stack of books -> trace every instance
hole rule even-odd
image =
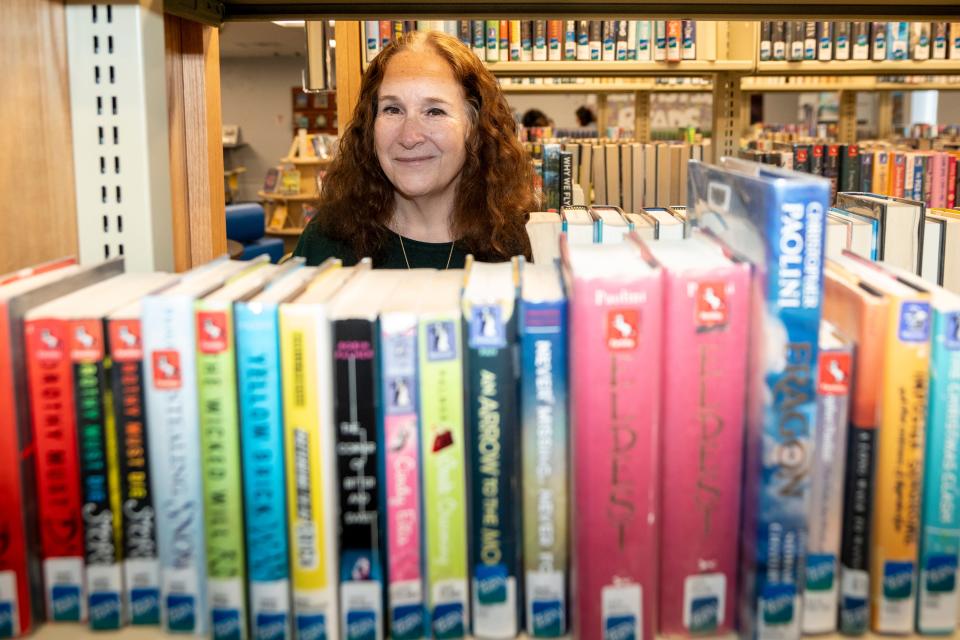
[[[960,59],[960,22],[927,22],[805,21],[792,20],[788,21],[761,21],[760,50],[760,61],[845,60],[879,61],[892,60],[929,60]]]
[[[382,48],[404,33],[419,30],[444,32],[457,37],[481,59],[489,62],[506,61],[648,61],[679,62],[683,60],[717,60],[717,36],[716,23],[711,21],[676,20],[645,21],[637,20],[464,20],[442,21],[365,21],[366,61],[372,61]]]
[[[950,632],[957,624],[956,572],[960,534],[956,448],[960,426],[960,298],[908,272],[846,254],[823,259],[830,183],[819,177],[726,158],[718,166],[689,163],[690,237],[649,242],[621,222],[630,218],[612,207],[564,211],[571,220],[585,212],[602,237],[616,230],[618,242],[579,242],[571,228],[559,238],[560,261],[467,263],[464,270],[373,271],[368,260],[353,267],[217,260],[181,275],[124,273],[121,259],[84,268],[66,260],[0,278],[0,485],[15,507],[0,511],[0,610],[6,636],[23,635],[40,621],[87,621],[95,630],[142,624],[219,638],[454,638],[575,637],[581,639],[734,632],[797,638],[802,631]]]

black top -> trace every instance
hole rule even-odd
[[[401,269],[410,268],[426,268],[445,269],[449,258],[449,268],[464,268],[467,253],[455,245],[451,254],[451,243],[427,243],[404,237],[401,244],[400,235],[390,232],[386,245],[379,255],[374,257],[373,268]],[[319,232],[314,225],[308,225],[301,235],[293,255],[306,258],[307,265],[315,266],[332,257],[341,259],[344,266],[353,266],[359,261],[353,250],[342,242],[326,237]],[[406,262],[404,258],[404,249],[406,254]]]

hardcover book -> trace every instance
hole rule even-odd
[[[386,577],[388,600],[387,624],[390,638],[413,640],[426,637],[424,586],[423,529],[421,495],[421,447],[419,429],[419,406],[417,368],[417,301],[425,295],[434,270],[416,270],[411,273],[404,287],[397,288],[382,307],[379,321],[381,405],[379,436],[384,445],[382,449],[382,462],[385,492],[382,500],[386,517],[386,544],[387,554]]]
[[[665,333],[662,357],[662,423],[665,427],[661,437],[661,541],[683,540],[683,544],[664,543],[659,553],[659,633],[670,635],[722,634],[735,630],[743,428],[747,373],[747,340],[750,306],[750,265],[730,259],[717,243],[699,234],[686,240],[669,240],[649,244],[649,250],[664,270],[664,322],[671,328]]]
[[[4,509],[0,509],[0,600],[0,628],[9,638],[27,634],[43,619],[46,604],[47,619],[54,620],[57,612],[79,612],[81,581],[74,577],[62,584],[57,594],[58,609],[52,609],[53,592],[46,593],[43,577],[44,541],[48,550],[55,551],[41,530],[56,524],[56,520],[40,520],[38,494],[43,488],[37,483],[33,424],[31,419],[23,317],[32,308],[121,272],[123,268],[123,260],[115,260],[92,267],[80,268],[71,261],[60,262],[56,268],[50,263],[3,277],[4,286],[0,287],[0,405],[6,408],[0,412],[0,488],[6,500]],[[75,527],[59,528],[68,533]]]
[[[161,619],[164,630],[205,636],[209,628],[209,611],[206,597],[207,567],[205,537],[203,522],[203,492],[198,409],[194,301],[218,289],[225,281],[250,267],[249,263],[219,260],[208,266],[200,267],[178,284],[160,293],[147,296],[142,301],[141,327],[145,376],[145,398],[150,468],[168,471],[153,474],[154,503],[156,510],[157,546],[161,569]]]
[[[824,277],[824,319],[834,325],[844,334],[854,339],[857,345],[854,355],[849,420],[847,435],[842,526],[839,564],[838,630],[843,634],[856,635],[866,633],[869,623],[870,550],[873,506],[873,482],[875,468],[880,380],[884,365],[884,346],[874,337],[885,334],[889,304],[877,290],[861,287],[858,279],[829,260]]]
[[[429,634],[438,639],[463,639],[469,631],[470,599],[468,585],[466,463],[466,445],[460,300],[462,276],[459,272],[441,272],[432,277],[430,297],[420,302],[417,340],[420,410],[420,439],[422,448],[425,555],[425,593],[429,624]]]
[[[569,423],[567,411],[567,304],[558,269],[553,263],[534,265],[522,263],[519,328],[521,383],[520,394],[522,447],[523,525],[523,553],[525,573],[525,597],[526,631],[532,637],[558,637],[567,633],[569,601],[568,592],[569,567],[568,492],[567,488]]]
[[[749,637],[766,638],[797,637],[800,629],[800,601],[803,576],[809,479],[806,473],[816,421],[815,377],[822,288],[823,240],[830,185],[821,178],[724,157],[718,167],[694,161],[689,162],[690,216],[753,265],[750,357],[747,399],[743,543],[742,552],[741,631]],[[777,455],[790,450],[791,456]]]
[[[892,278],[877,269],[874,264],[851,255],[839,261],[841,267],[853,273],[862,283],[879,290],[889,302],[886,331],[880,338],[884,342],[885,358],[880,393],[877,462],[874,486],[873,537],[871,548],[871,628],[877,633],[909,633],[913,630],[916,612],[917,576],[916,569],[922,496],[922,474],[925,420],[929,371],[931,323],[932,318],[929,293]]]
[[[365,271],[357,275],[331,302],[329,317],[331,325],[331,356],[333,367],[333,429],[336,441],[336,485],[339,498],[339,568],[340,623],[345,638],[384,638],[386,625],[384,606],[385,551],[383,547],[385,523],[380,520],[379,508],[385,480],[377,465],[384,442],[378,437],[377,418],[381,400],[376,373],[376,357],[380,346],[376,334],[377,315],[388,293],[401,283],[406,274],[398,271]]]
[[[249,300],[237,302],[234,307],[236,336],[236,363],[239,404],[244,520],[244,534],[246,539],[251,636],[259,640],[283,640],[290,637],[292,615],[290,565],[286,508],[287,499],[284,454],[279,306],[299,295],[318,274],[318,269],[298,268],[274,281],[263,291]],[[332,261],[322,269],[336,267]]]
[[[853,374],[853,343],[838,333],[834,326],[825,321],[821,325],[817,385],[818,408],[814,457],[811,468],[811,486],[809,508],[809,534],[807,542],[806,582],[804,591],[802,629],[805,634],[829,633],[836,630],[838,617],[839,563],[843,509],[843,495],[850,387]]]
[[[261,290],[277,268],[272,265],[261,263],[216,292],[195,303],[196,358],[199,411],[200,441],[204,503],[203,507],[207,560],[207,594],[212,622],[211,635],[215,640],[243,639],[248,636],[246,553],[242,488],[235,338],[233,303],[251,297]]]
[[[570,293],[571,448],[572,462],[572,580],[574,637],[583,640],[607,638],[653,638],[656,629],[659,465],[658,417],[660,385],[657,367],[649,365],[660,361],[662,273],[634,240],[611,245],[571,245],[563,241],[560,247]]]
[[[481,263],[469,258],[467,262],[464,289],[462,296],[463,330],[465,341],[466,432],[467,436],[471,527],[468,546],[472,581],[473,634],[482,638],[514,638],[522,627],[521,605],[522,583],[519,479],[521,445],[517,391],[519,381],[514,363],[517,356],[517,278],[514,263]]]
[[[339,575],[338,570],[337,537],[339,503],[336,476],[336,455],[334,430],[330,325],[328,318],[330,300],[354,273],[354,268],[328,270],[294,301],[280,304],[279,312],[286,489],[293,604],[293,627],[296,638],[324,637],[333,640],[341,638],[338,610]]]

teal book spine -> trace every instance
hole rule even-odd
[[[917,612],[917,630],[923,634],[952,634],[957,627],[957,571],[960,554],[960,312],[936,309],[934,317],[928,408],[920,549],[920,600]]]
[[[246,514],[244,529],[248,550],[250,624],[254,640],[283,640],[291,636],[290,566],[289,562],[284,463],[284,447],[278,313],[276,303],[238,303],[235,307],[237,379],[240,396],[240,428],[244,510]]]

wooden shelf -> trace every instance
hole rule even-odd
[[[102,640],[106,639],[139,640],[184,637],[164,634],[158,627],[126,627],[118,631],[92,631],[85,625],[73,623],[42,624],[30,638],[37,640]],[[951,636],[928,636],[910,635],[894,636],[899,640],[920,640],[932,638],[960,638],[960,633],[955,633]],[[804,637],[816,640],[848,640],[850,637],[834,633]],[[857,637],[863,640],[884,640],[892,637],[888,635],[884,636],[870,633]],[[712,635],[711,640],[737,640],[737,634]],[[520,634],[516,640],[528,640],[527,634]],[[571,636],[567,636],[559,640],[569,640]],[[667,636],[657,636],[665,639]],[[471,640],[468,636],[465,640]]]
[[[748,73],[754,70],[754,60],[719,60],[710,61],[653,62],[649,61],[563,61],[541,62],[487,62],[488,69],[495,75],[500,76],[662,76],[702,75],[710,73],[730,71]]]
[[[604,94],[619,93],[630,93],[636,91],[667,92],[712,92],[712,85],[674,85],[654,83],[641,83],[625,82],[623,83],[540,84],[525,84],[521,85],[501,84],[502,92],[509,94],[539,94],[556,93],[567,94],[590,93]]]
[[[288,228],[278,229],[269,227],[265,227],[265,234],[269,235],[285,237],[292,237],[301,235],[304,229],[302,228]]]
[[[755,74],[760,75],[929,75],[960,73],[960,60],[899,61],[859,61],[847,60],[817,61],[813,60],[797,61],[763,61],[757,62]]]
[[[315,165],[324,166],[329,165],[332,161],[332,159],[310,158],[303,159],[290,157],[281,158],[281,163],[287,163],[297,165]]]
[[[269,193],[261,191],[258,191],[258,196],[263,199],[268,200],[297,201],[311,201],[319,198],[319,194],[296,194],[292,195],[277,193]]]

